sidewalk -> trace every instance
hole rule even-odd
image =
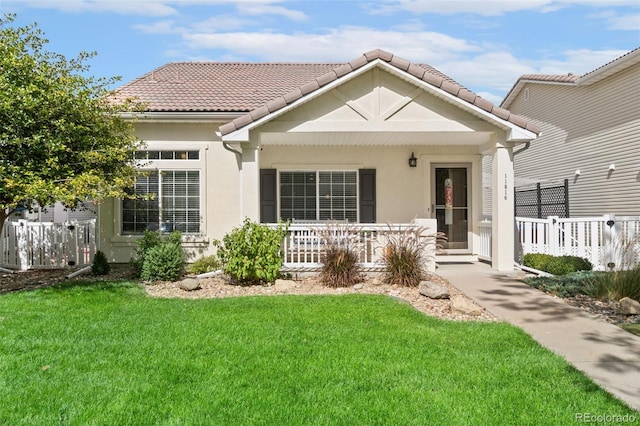
[[[606,390],[625,402],[633,408],[640,411],[640,338],[613,325],[597,319],[589,314],[512,278],[491,269],[489,265],[482,263],[438,264],[437,273],[478,303],[499,318],[521,328],[548,349],[560,355],[592,379]]]

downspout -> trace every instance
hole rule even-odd
[[[514,156],[528,149],[529,149],[531,142],[529,141],[528,140],[522,148],[517,151],[513,151],[513,156]]]
[[[238,161],[239,165],[241,164],[242,154],[241,152],[236,150],[232,148],[224,141],[222,141],[223,148],[235,154],[236,154]]]
[[[242,223],[244,210],[244,206],[242,194],[243,194],[243,189],[242,156],[242,152],[234,149],[230,146],[223,140],[220,132],[216,132],[217,136],[222,140],[222,145],[224,149],[235,154],[238,167],[240,172],[239,177],[239,186],[238,190],[239,198],[239,211],[240,215],[239,219],[239,223]]]

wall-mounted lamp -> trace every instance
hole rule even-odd
[[[614,171],[615,169],[616,168],[614,163],[612,163],[611,165],[610,163],[608,170],[610,171]]]
[[[575,174],[575,176],[580,176],[581,172],[580,169],[576,169]]]
[[[415,157],[413,152],[412,151],[411,156],[408,160],[409,167],[416,167],[417,165],[417,158]]]

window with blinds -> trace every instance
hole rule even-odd
[[[200,178],[199,171],[172,171],[162,171],[146,176],[139,177],[134,187],[135,195],[153,195],[153,199],[148,200],[138,199],[133,200],[125,199],[122,203],[122,234],[137,234],[142,233],[146,230],[169,232],[177,230],[183,233],[200,233]]]
[[[285,220],[334,220],[354,222],[358,221],[357,196],[357,171],[280,171],[280,219]]]

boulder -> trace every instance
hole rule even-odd
[[[464,296],[456,296],[451,299],[451,310],[457,312],[464,314],[473,316],[482,314],[483,309],[477,305],[471,300]]]
[[[640,315],[640,302],[637,301],[628,297],[624,297],[619,301],[620,307],[620,313],[623,315]]]
[[[190,278],[186,278],[179,282],[179,287],[183,290],[188,291],[192,291],[196,290],[200,288],[200,282],[198,279]]]
[[[296,282],[292,280],[280,279],[276,279],[274,286],[275,291],[286,291],[294,288],[297,286]]]
[[[432,299],[450,299],[450,292],[448,288],[444,286],[438,284],[431,281],[422,281],[419,285],[419,294],[423,295]]]

